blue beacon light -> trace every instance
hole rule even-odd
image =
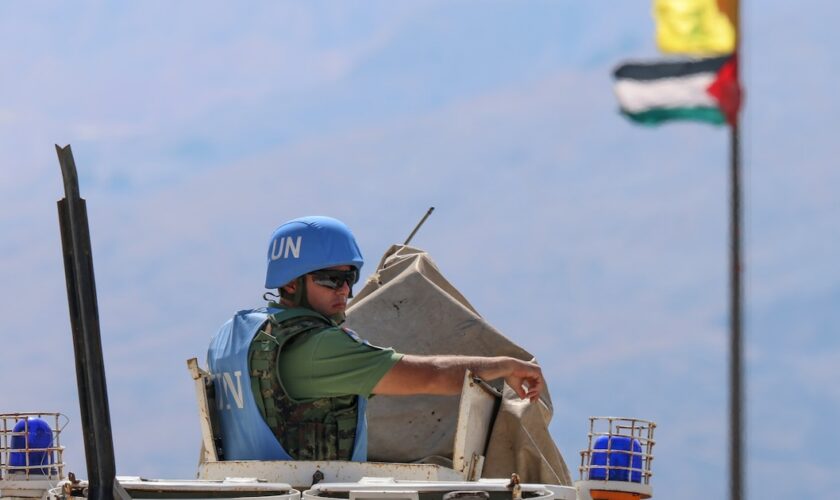
[[[20,467],[31,474],[50,475],[50,469],[45,467],[39,468],[37,466],[54,464],[53,453],[50,449],[53,445],[53,432],[49,425],[42,419],[34,417],[18,420],[13,429],[13,434],[11,438],[11,451],[8,464],[13,467]]]
[[[590,465],[590,479],[597,480],[628,481],[637,483],[641,482],[641,472],[642,468],[641,459],[642,451],[640,441],[622,436],[600,436],[595,440]]]

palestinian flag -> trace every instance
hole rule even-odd
[[[652,125],[672,120],[692,120],[715,124],[734,123],[740,107],[741,93],[737,69],[737,56],[728,56],[694,60],[623,64],[614,71],[615,89],[623,114],[635,122]]]

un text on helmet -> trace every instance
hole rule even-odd
[[[283,258],[289,258],[290,253],[293,258],[299,258],[302,239],[302,235],[295,238],[288,236],[286,237],[276,238],[272,244],[270,259],[273,261]]]

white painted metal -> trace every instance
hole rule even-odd
[[[196,480],[170,480],[146,479],[138,477],[118,477],[119,484],[133,497],[145,495],[136,493],[166,492],[167,496],[177,498],[181,495],[197,498],[203,493],[207,494],[209,498],[235,498],[239,499],[254,498],[284,500],[300,500],[300,491],[293,489],[288,483],[274,483],[262,482],[254,478],[231,478],[220,481]],[[272,495],[264,496],[268,493]]]
[[[158,498],[204,500],[232,499],[241,500],[300,500],[300,492],[283,483],[269,483],[260,481],[254,478],[239,478],[220,481],[190,480],[170,480],[148,479],[138,477],[118,476],[115,491],[122,493],[116,498]],[[74,485],[71,492],[70,483],[65,481],[61,486],[51,490],[48,500],[81,500],[85,498],[82,494],[86,485],[85,481]]]
[[[0,480],[0,497],[4,500],[22,500],[43,499],[47,497],[47,492],[52,488],[56,487],[59,481],[51,480],[25,480],[21,481],[11,480]]]
[[[187,362],[188,368],[194,381],[196,395],[196,399],[199,413],[199,423],[202,439],[202,452],[201,462],[206,462],[217,461],[218,458],[214,444],[210,410],[207,394],[207,389],[211,382],[209,373],[199,367],[198,362],[196,358],[190,358]]]
[[[459,406],[459,411],[453,449],[453,469],[461,473],[466,480],[475,480],[481,477],[484,459],[493,419],[500,396],[474,375],[467,369],[464,380]]]
[[[546,485],[541,485],[550,491],[554,494],[554,498],[558,500],[579,500],[577,488],[572,486],[568,486],[545,484]]]
[[[349,500],[379,500],[383,499],[394,500],[419,500],[419,492],[416,490],[376,490],[365,489],[361,490],[349,490]]]
[[[302,500],[319,500],[347,495],[351,498],[402,499],[410,498],[414,494],[419,494],[437,493],[441,495],[451,492],[460,491],[470,491],[503,492],[510,495],[509,479],[482,479],[478,481],[404,481],[391,478],[364,478],[358,482],[346,483],[318,483],[308,490],[302,493]],[[523,497],[530,500],[551,500],[555,498],[565,500],[576,500],[575,488],[558,486],[555,495],[555,490],[544,485],[536,484],[521,484]]]
[[[324,475],[320,482],[354,482],[366,477],[394,477],[406,480],[427,481],[459,481],[463,478],[454,470],[436,465],[338,461],[224,461],[222,462],[209,462],[199,465],[198,475],[199,479],[222,479],[230,477],[253,477],[272,482],[286,482],[299,489],[309,488],[314,482],[313,478],[317,471]]]

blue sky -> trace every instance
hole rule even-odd
[[[416,2],[157,2],[136,3],[70,2],[3,3],[0,7],[0,298],[3,378],[0,411],[61,410],[72,418],[65,438],[71,470],[85,469],[55,203],[64,194],[53,144],[72,144],[89,209],[118,471],[129,475],[192,477],[199,438],[192,388],[184,360],[203,356],[211,334],[234,310],[259,304],[266,239],[277,224],[299,215],[319,213],[340,217],[355,230],[371,270],[389,244],[403,240],[429,205],[437,208],[414,242],[430,252],[443,272],[496,328],[540,356],[556,408],[551,430],[571,467],[576,466],[589,414],[634,416],[658,421],[654,485],[657,498],[721,498],[727,490],[727,132],[701,125],[676,124],[656,129],[635,127],[617,115],[609,72],[620,60],[657,57],[649,2]],[[752,497],[818,496],[839,487],[836,424],[840,414],[838,325],[840,321],[840,175],[834,118],[839,115],[836,2],[744,2],[744,123],[747,441],[748,494]]]

